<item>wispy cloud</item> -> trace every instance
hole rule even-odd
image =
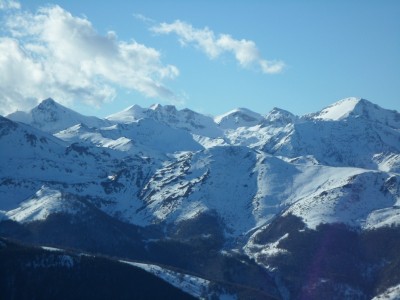
[[[134,12],[133,17],[136,19],[143,22],[148,24],[152,24],[156,23],[156,21],[150,18],[145,16],[145,15],[139,13],[135,13]]]
[[[59,6],[48,6],[40,9],[35,13],[17,11],[8,15],[3,27],[8,34],[0,38],[0,115],[18,109],[26,108],[23,103],[30,107],[33,102],[50,96],[65,104],[75,101],[81,101],[95,105],[114,99],[117,86],[136,91],[148,97],[167,99],[173,100],[176,96],[173,91],[163,84],[165,80],[174,78],[179,75],[178,67],[162,64],[160,52],[135,41],[120,41],[115,33],[110,31],[105,36],[97,33],[90,21],[85,18],[75,17]],[[8,6],[13,1],[8,1]]]
[[[0,10],[21,9],[21,5],[18,1],[12,0],[0,0]]]
[[[261,69],[262,72],[271,74],[281,72],[285,66],[284,62],[273,60],[271,61],[263,59],[254,41],[243,39],[239,40],[234,38],[228,34],[220,34],[217,36],[213,31],[208,28],[198,29],[187,23],[177,20],[171,23],[161,23],[150,28],[151,31],[161,34],[168,34],[175,33],[179,38],[179,42],[183,45],[192,44],[206,54],[209,58],[214,59],[225,53],[232,53],[242,68],[250,68],[256,66]]]

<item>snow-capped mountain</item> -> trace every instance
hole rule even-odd
[[[48,98],[28,113],[19,112],[0,118],[0,233],[33,243],[51,242],[56,246],[71,247],[118,257],[145,260],[152,263],[169,265],[213,283],[229,282],[235,288],[222,290],[219,295],[234,294],[240,298],[290,299],[314,293],[322,297],[322,290],[340,298],[349,295],[361,298],[376,296],[399,284],[395,279],[384,282],[370,272],[391,272],[385,263],[378,264],[379,259],[398,264],[398,256],[388,249],[376,249],[367,241],[378,233],[390,237],[400,232],[400,113],[384,109],[364,99],[347,98],[313,114],[300,117],[277,107],[264,116],[243,108],[237,109],[215,118],[205,116],[187,109],[179,110],[172,106],[154,105],[147,109],[135,105],[104,119],[83,116]],[[304,257],[300,255],[303,248],[317,255],[319,250],[309,245],[324,241],[324,233],[334,232],[336,241],[341,245],[342,237],[353,236],[358,242],[357,247],[339,249],[353,257],[361,245],[381,255],[354,258],[354,276],[360,280],[341,282],[340,269],[308,278],[314,285],[313,290],[303,290],[305,282],[294,280],[299,275],[290,273],[296,268],[285,268],[286,263],[298,264]],[[313,243],[299,246],[300,237]],[[394,250],[400,246],[388,238]],[[63,228],[65,239],[56,228]],[[363,277],[368,286],[360,284]]]
[[[291,113],[285,110],[278,108],[273,108],[266,116],[265,118],[268,124],[268,125],[276,127],[284,127],[287,125],[296,123],[299,119],[298,117]]]
[[[44,131],[54,133],[80,123],[90,127],[100,127],[107,126],[108,122],[95,117],[90,117],[84,116],[56,102],[52,99],[48,98],[28,112],[17,111],[6,116],[8,118],[14,121],[22,122]]]
[[[221,128],[228,129],[236,129],[240,127],[249,127],[254,126],[259,124],[263,121],[263,117],[259,114],[245,108],[238,108],[219,116],[215,117],[214,120]]]
[[[164,124],[173,128],[184,129],[194,134],[211,137],[219,137],[222,133],[220,129],[216,125],[211,117],[205,116],[188,109],[178,110],[173,105],[167,105],[163,106],[159,104],[150,106],[150,108],[141,108],[140,106],[136,105],[131,106],[124,110],[115,114],[106,117],[107,120],[117,123],[129,124],[130,123],[137,122],[142,119],[150,119]]]
[[[398,130],[400,125],[399,112],[392,110],[387,110],[383,109],[367,100],[360,98],[353,98],[347,98],[339,101],[317,113],[309,115],[310,118],[317,120],[323,120],[330,121],[328,120],[338,121],[347,119],[352,118],[359,118],[374,122],[380,123]]]
[[[394,157],[400,152],[399,133],[399,113],[382,109],[368,101],[361,99],[349,98],[340,101],[324,109],[321,112],[302,117],[300,122],[295,122],[288,134],[282,135],[276,139],[270,139],[265,143],[264,150],[272,154],[292,158],[307,155],[312,155],[321,164],[335,166],[350,166],[382,170],[391,170],[399,173],[397,162],[391,161],[389,166],[382,162],[388,162],[390,157]]]

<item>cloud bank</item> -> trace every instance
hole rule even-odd
[[[98,34],[88,19],[74,16],[59,6],[47,6],[34,13],[17,11],[7,14],[5,21],[2,25],[5,36],[0,37],[0,114],[5,114],[16,110],[29,108],[44,98],[52,97],[65,104],[69,104],[75,101],[80,101],[97,106],[105,102],[113,100],[116,95],[116,86],[137,91],[147,97],[167,99],[173,100],[176,96],[163,82],[168,79],[172,79],[179,75],[178,67],[162,64],[160,52],[135,41],[128,42],[119,40],[115,33],[110,31],[105,35]],[[1,1],[0,7],[8,8],[19,8],[16,1]]]
[[[12,0],[0,0],[0,10],[20,9],[21,7],[20,3],[18,1]]]
[[[253,41],[244,39],[238,40],[233,38],[227,34],[220,34],[216,36],[213,31],[207,28],[202,29],[198,29],[187,23],[177,20],[171,23],[161,23],[155,26],[151,27],[151,31],[161,34],[168,34],[175,33],[179,38],[180,43],[183,45],[192,44],[206,54],[209,58],[214,59],[225,53],[232,53],[241,67],[246,68],[250,68],[255,66],[259,67],[262,72],[268,74],[280,73],[284,69],[285,65],[282,61],[270,61],[262,58],[256,45]]]

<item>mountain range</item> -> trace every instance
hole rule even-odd
[[[102,119],[82,115],[48,98],[27,113],[19,111],[0,118],[0,236],[30,245],[49,247],[131,262],[171,283],[197,298],[282,299],[383,299],[400,297],[400,163],[400,115],[397,111],[384,109],[364,99],[345,98],[315,113],[299,116],[278,108],[264,115],[240,107],[215,118],[186,109],[180,110],[170,105],[155,105],[145,108],[135,105]],[[172,272],[178,272],[183,281],[169,280]]]

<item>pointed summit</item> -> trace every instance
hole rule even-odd
[[[39,108],[40,106],[43,107],[49,107],[59,105],[55,100],[51,98],[48,98],[44,100],[39,104]]]
[[[28,112],[22,112],[18,111],[6,116],[12,120],[22,122],[44,131],[54,133],[80,123],[84,124],[90,127],[100,127],[108,124],[106,121],[93,117],[84,116],[60,104],[51,98],[47,98],[38,105]]]
[[[49,112],[54,112],[52,113],[58,114],[58,112],[60,112],[73,111],[51,98],[47,98],[41,102],[35,107],[31,110],[33,112],[37,114],[43,112],[45,112],[48,116]]]
[[[158,110],[162,108],[163,106],[161,104],[157,103],[153,104],[149,107],[149,109],[154,110]]]
[[[385,109],[365,99],[352,97],[350,98],[346,98],[339,101],[314,114],[307,116],[307,118],[325,121],[338,121],[350,118],[356,118],[363,119],[367,121],[377,122],[396,129],[400,128],[400,115],[397,111]]]
[[[278,108],[274,107],[266,116],[265,118],[267,122],[273,124],[277,126],[284,126],[291,123],[295,123],[298,119],[298,117],[290,112],[283,109]]]
[[[311,115],[313,119],[324,120],[331,120],[336,121],[341,120],[349,116],[355,109],[357,105],[361,100],[361,98],[351,97],[350,98],[346,98],[339,101],[325,108],[319,112],[315,114]]]
[[[57,102],[51,98],[48,98],[44,100],[38,105],[31,110],[33,116],[37,116],[41,114],[43,114],[46,120],[49,121],[55,121],[49,118],[53,118],[57,117],[56,115],[65,113],[69,112],[73,112],[73,111]]]

